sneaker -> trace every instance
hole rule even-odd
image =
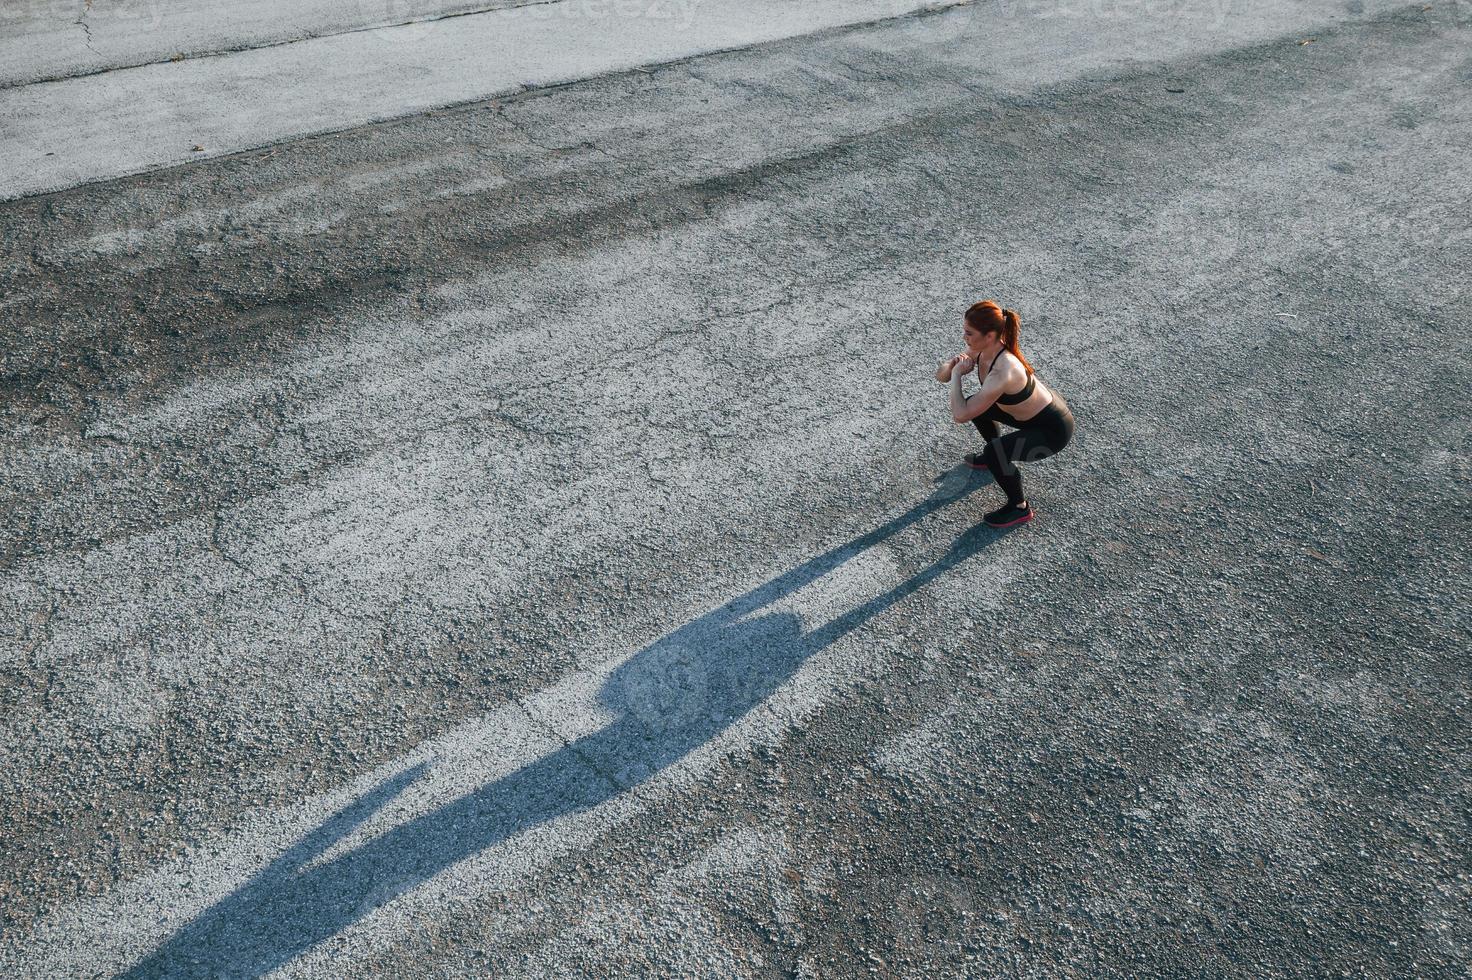
[[[1015,526],[1033,520],[1034,513],[1028,504],[1024,503],[1019,506],[1009,504],[998,510],[985,514],[984,521],[988,526],[999,529]]]
[[[966,454],[964,458],[964,462],[973,469],[980,470],[987,470],[988,466],[984,459],[983,455],[978,453]]]

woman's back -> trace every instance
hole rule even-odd
[[[1004,348],[993,360],[989,371],[977,379],[983,383],[989,378],[1000,373],[1003,393],[995,403],[1006,415],[1018,421],[1028,421],[1053,402],[1053,394],[1020,359]]]

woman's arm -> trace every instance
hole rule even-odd
[[[975,363],[970,357],[963,357],[956,365],[950,376],[950,408],[954,422],[959,423],[969,422],[986,412],[995,402],[1002,391],[1005,383],[1004,379],[995,374],[991,374],[986,378],[978,392],[968,398],[962,393],[961,379],[974,368]]]

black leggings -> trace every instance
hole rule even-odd
[[[997,484],[1006,492],[1009,504],[1015,505],[1023,502],[1022,481],[1016,463],[1033,461],[1048,457],[1062,450],[1071,440],[1075,427],[1074,418],[1066,403],[1054,392],[1052,403],[1027,421],[1017,421],[995,405],[972,421],[985,441],[982,457]],[[1015,431],[1001,435],[999,423],[1015,427]]]

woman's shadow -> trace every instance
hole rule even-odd
[[[762,611],[847,561],[973,491],[986,480],[962,465],[936,479],[936,489],[928,498],[882,526],[818,556],[662,637],[618,666],[600,691],[599,700],[617,720],[506,776],[387,831],[330,860],[312,863],[425,772],[424,763],[390,778],[349,804],[237,889],[207,909],[123,977],[259,976],[287,963],[380,906],[467,857],[544,822],[592,808],[636,786],[700,746],[761,703],[796,672],[804,660],[978,552],[999,535],[981,524],[962,534],[934,563],[895,587],[807,633],[796,613]]]

